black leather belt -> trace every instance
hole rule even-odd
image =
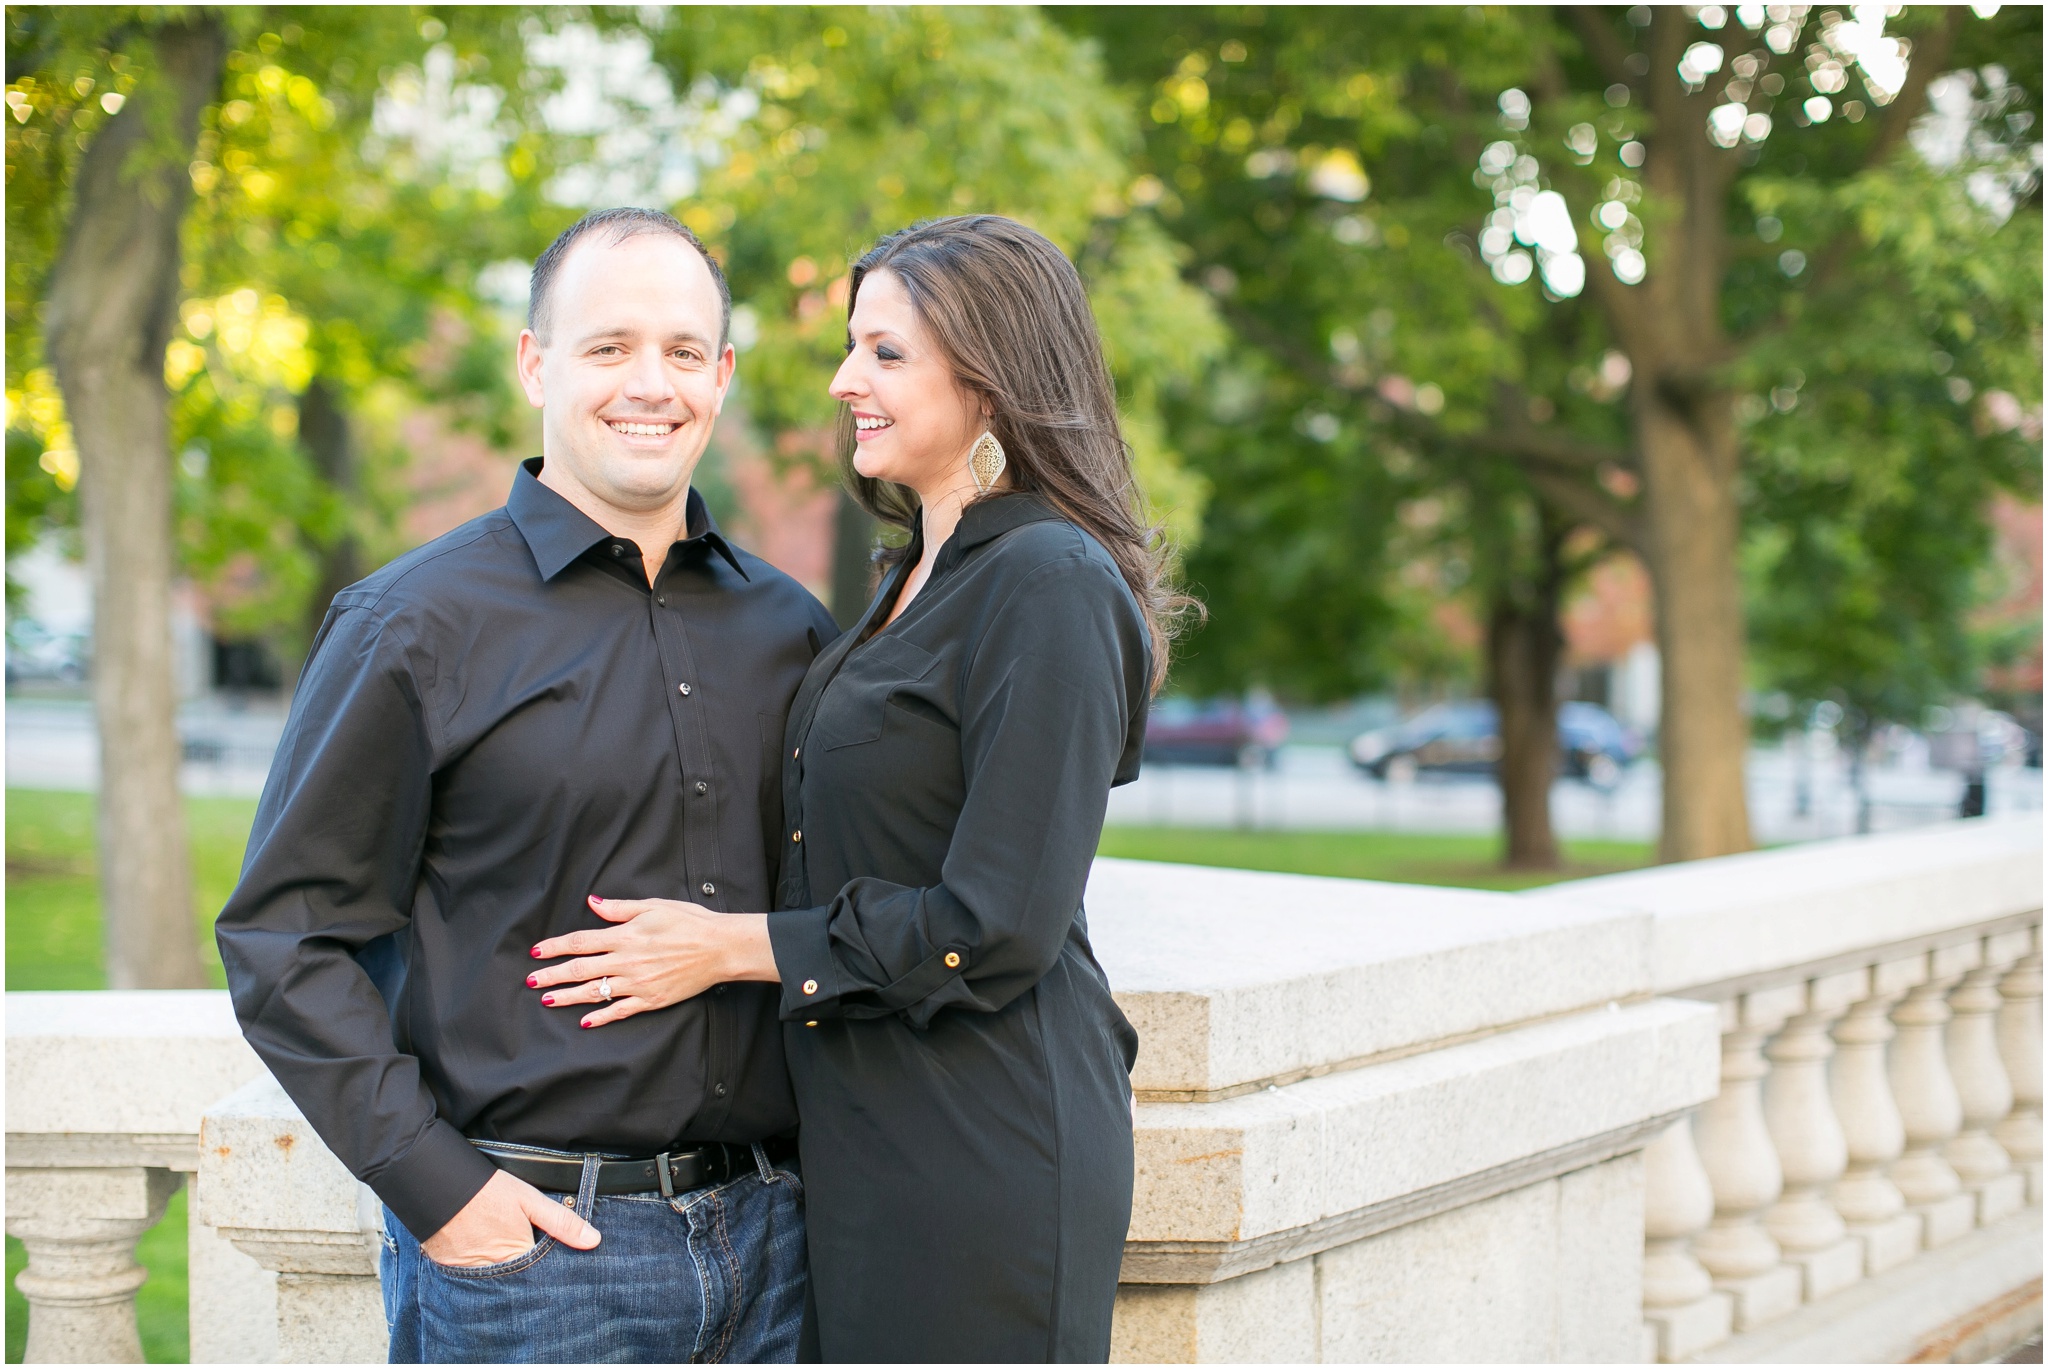
[[[600,1194],[660,1192],[664,1197],[726,1182],[755,1167],[751,1145],[712,1142],[644,1159],[611,1159],[599,1161],[596,1191]],[[541,1190],[575,1194],[580,1188],[584,1162],[577,1156],[540,1156],[500,1148],[488,1142],[472,1140],[472,1144],[501,1169]],[[794,1152],[794,1142],[774,1140],[763,1143],[772,1161]]]

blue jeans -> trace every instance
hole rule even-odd
[[[603,1233],[597,1249],[580,1252],[543,1235],[531,1249],[508,1262],[460,1268],[436,1264],[392,1213],[386,1210],[382,1283],[392,1363],[790,1363],[796,1359],[806,1285],[802,1187],[795,1170],[772,1165],[757,1145],[756,1170],[721,1184],[664,1198],[658,1193],[595,1196],[596,1156],[587,1156],[575,1208]]]

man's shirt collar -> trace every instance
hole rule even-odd
[[[526,541],[544,580],[553,580],[561,571],[594,547],[617,539],[565,498],[538,480],[544,458],[534,457],[521,462],[506,504],[507,512]],[[722,535],[698,491],[693,486],[687,498],[684,542],[703,541],[717,551],[743,579],[750,579],[732,547]]]

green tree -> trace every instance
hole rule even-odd
[[[8,384],[10,477],[9,532],[61,519],[73,486],[95,598],[94,691],[101,738],[100,851],[110,982],[117,987],[201,986],[176,785],[179,757],[169,631],[171,582],[180,558],[173,505],[184,507],[186,565],[204,572],[238,556],[255,556],[289,615],[301,616],[321,577],[348,574],[354,499],[345,407],[371,376],[403,371],[438,304],[461,296],[466,250],[497,241],[495,232],[452,232],[456,224],[490,223],[497,204],[441,183],[410,184],[360,154],[385,69],[425,59],[449,26],[428,12],[14,8],[8,12]],[[457,12],[480,32],[452,58],[517,74],[516,14]],[[232,297],[240,318],[212,306],[180,308],[187,292]]]
[[[1196,252],[1189,273],[1226,289],[1245,339],[1341,381],[1350,367],[1352,402],[1326,387],[1327,413],[1438,433],[1438,440],[1511,459],[1551,507],[1638,552],[1652,573],[1663,667],[1664,857],[1687,858],[1746,848],[1743,614],[1737,566],[1745,502],[1780,485],[1746,476],[1775,416],[1764,392],[1785,389],[1788,359],[1826,353],[1891,310],[1934,321],[1872,342],[1899,355],[1883,372],[1930,364],[1929,327],[1966,384],[1982,365],[2015,373],[2007,391],[2022,408],[2038,404],[2038,288],[1963,263],[2039,253],[2033,182],[2040,12],[2010,9],[1985,22],[1961,10],[1911,10],[1895,18],[1714,6],[1691,10],[1635,9],[1085,11],[1071,22],[1103,37],[1112,72],[1130,83],[1153,121],[1148,146],[1166,221]],[[1954,66],[2003,91],[1996,114],[1978,111],[1967,153],[1936,169],[1906,151],[1933,77]],[[1948,399],[1913,420],[1936,427],[1977,507],[2026,463],[2024,444]],[[1961,336],[1938,300],[1960,291],[1978,312],[2033,324]],[[1867,426],[1840,435],[1851,444],[1877,435]],[[1984,185],[2007,184],[2002,210]]]
[[[1184,474],[1158,414],[1163,398],[1185,387],[1220,345],[1222,333],[1206,298],[1181,280],[1177,250],[1151,215],[1128,200],[1134,119],[1104,85],[1093,55],[1031,9],[927,10],[794,7],[785,9],[671,9],[652,33],[655,58],[705,107],[744,111],[680,213],[720,254],[755,332],[741,370],[751,417],[792,452],[823,460],[836,407],[824,390],[843,348],[848,267],[879,236],[924,217],[965,212],[1006,213],[1036,227],[1074,257],[1086,280],[1105,336],[1142,485],[1155,510],[1185,535],[1197,526],[1203,490]],[[874,530],[842,495],[840,560],[833,595],[842,622],[868,599],[866,552]]]

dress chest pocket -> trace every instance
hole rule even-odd
[[[892,693],[926,679],[938,664],[935,655],[899,638],[882,636],[856,649],[820,697],[810,731],[811,745],[822,752],[878,740],[884,731],[886,705]]]

